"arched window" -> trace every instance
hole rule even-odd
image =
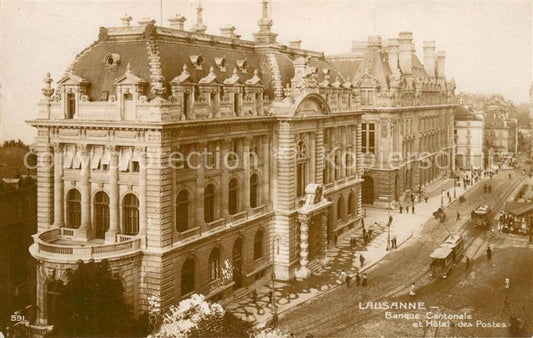
[[[213,184],[208,184],[210,185],[207,185],[204,191],[204,221],[208,223],[214,221],[215,219],[215,188]]]
[[[70,228],[79,228],[81,224],[81,195],[79,191],[75,189],[71,189],[67,194],[67,226]]]
[[[228,211],[230,215],[232,215],[238,212],[239,196],[239,184],[237,179],[235,178],[234,178],[229,181],[228,192]]]
[[[344,208],[344,200],[342,196],[340,196],[337,203],[337,220],[341,220],[343,218]]]
[[[307,153],[305,144],[303,141],[299,141],[297,145],[297,170],[296,174],[297,197],[302,197],[305,193],[305,188],[307,180],[306,176],[307,174]]]
[[[348,199],[348,215],[350,215],[350,216],[354,214],[355,206],[355,200],[354,193],[352,192],[350,192]]]
[[[256,174],[252,174],[250,178],[250,206],[253,208],[257,207],[259,203],[259,182],[258,175]]]
[[[62,281],[58,280],[53,280],[47,284],[46,301],[47,323],[50,325],[56,324],[61,315],[59,304],[61,302],[61,298],[63,294],[64,287]]]
[[[195,264],[194,260],[191,256],[190,258],[186,259],[183,265],[181,273],[181,295],[184,296],[194,291],[195,287]]]
[[[209,281],[212,281],[218,279],[220,271],[220,250],[218,246],[211,251],[209,258]]]
[[[124,234],[129,235],[134,235],[138,234],[139,228],[139,200],[135,195],[130,193],[126,195],[123,199],[123,203],[122,207],[123,211],[123,230]]]
[[[188,230],[189,224],[189,194],[186,190],[182,190],[178,195],[176,199],[176,231],[181,232]]]
[[[254,239],[254,260],[256,260],[263,257],[263,241],[264,233],[262,229],[259,229],[256,233]]]
[[[105,233],[109,228],[110,219],[109,208],[109,197],[105,192],[101,191],[94,196],[94,208],[93,223],[95,227],[95,234],[96,238],[105,239]]]

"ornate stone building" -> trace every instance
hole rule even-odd
[[[447,81],[445,74],[445,51],[435,52],[435,41],[424,41],[424,64],[419,60],[415,51],[411,32],[401,32],[398,37],[384,41],[378,36],[369,36],[368,41],[354,42],[351,53],[328,56],[327,60],[339,70],[343,76],[352,80],[361,89],[361,106],[364,112],[362,124],[362,150],[364,154],[364,170],[363,203],[373,204],[387,207],[393,201],[399,201],[403,192],[407,190],[416,191],[449,172],[453,166],[453,120],[455,105],[455,84],[453,80]]]
[[[143,21],[133,27],[130,17],[124,17],[122,27],[101,28],[98,39],[78,55],[54,89],[50,75],[46,76],[37,118],[29,123],[37,129],[38,173],[38,231],[29,252],[38,260],[36,329],[53,324],[54,311],[53,304],[66,269],[74,267],[77,260],[108,260],[113,270],[123,278],[126,295],[137,315],[147,310],[147,296],[154,295],[160,299],[162,310],[197,291],[215,300],[229,296],[236,290],[267,279],[273,270],[277,279],[306,278],[318,263],[325,263],[327,246],[335,234],[359,222],[361,218],[362,157],[359,90],[328,63],[322,53],[301,49],[297,41],[286,47],[276,42],[266,0],[254,41],[241,40],[233,27],[222,28],[220,36],[206,34],[200,6],[196,24],[188,31],[184,30],[184,16],[170,19],[171,28],[156,26],[154,21]]]

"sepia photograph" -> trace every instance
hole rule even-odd
[[[378,337],[533,337],[533,0],[521,0],[0,0],[0,337],[233,337],[256,338]]]

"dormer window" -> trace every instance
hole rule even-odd
[[[247,72],[247,61],[245,60],[237,60],[236,63],[238,68],[240,72],[245,73]]]
[[[192,64],[197,70],[201,70],[203,69],[203,65],[204,59],[201,55],[191,55],[190,58],[190,60]]]
[[[106,69],[114,69],[119,65],[120,61],[120,55],[115,53],[110,53],[106,55],[104,59],[104,65]]]
[[[218,57],[220,58],[215,58],[215,61],[216,65],[221,72],[226,72],[226,66],[227,62],[225,58],[223,57]]]
[[[73,93],[69,93],[66,95],[67,105],[67,113],[66,118],[69,119],[73,119],[74,116],[76,112],[76,101],[75,94]]]

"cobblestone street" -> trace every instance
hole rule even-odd
[[[432,219],[425,223],[421,232],[401,248],[384,258],[373,268],[368,271],[369,287],[339,288],[292,310],[281,318],[282,327],[298,336],[309,333],[320,336],[349,336],[357,333],[358,336],[371,336],[378,332],[384,335],[413,335],[413,321],[401,320],[385,320],[383,310],[366,311],[358,309],[359,302],[376,301],[410,301],[408,294],[410,282],[415,282],[417,289],[416,300],[425,302],[426,306],[439,306],[441,311],[452,313],[465,311],[472,313],[474,324],[476,320],[504,322],[508,324],[509,314],[501,312],[503,305],[503,279],[510,278],[513,282],[513,290],[509,294],[509,299],[518,317],[527,319],[527,299],[520,299],[520,295],[531,294],[530,276],[523,272],[532,253],[525,237],[512,238],[507,235],[466,227],[465,244],[468,248],[466,254],[470,258],[472,266],[467,276],[464,271],[464,263],[460,263],[447,280],[435,280],[429,277],[429,255],[448,233],[446,228],[453,232],[459,230],[465,222],[455,222],[455,217],[449,217],[443,225]],[[482,188],[479,184],[466,194],[466,203],[454,203],[445,211],[449,215],[454,215],[457,211],[465,215],[480,203],[480,199],[495,204],[499,198],[505,198],[522,178],[515,177],[510,184],[506,174],[501,174],[491,179],[495,190],[492,194],[481,194]],[[505,333],[505,327],[498,330],[483,331],[484,327],[466,328],[439,328],[439,335],[483,335],[499,336]],[[495,258],[488,264],[484,256],[486,247],[489,243],[495,249]],[[420,336],[426,335],[435,336],[437,330],[427,330],[423,327],[417,330]],[[512,259],[513,264],[505,264]]]

